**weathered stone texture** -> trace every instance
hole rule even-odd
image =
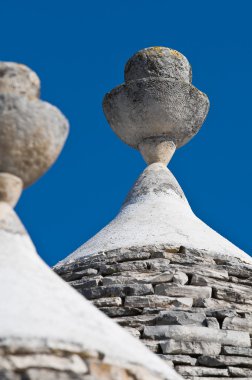
[[[10,353],[1,351],[0,358],[0,379],[3,380],[99,380],[159,380],[166,380],[165,378],[150,372],[147,370],[137,366],[118,362],[113,364],[105,357],[96,352],[78,352],[78,354],[74,354],[70,352],[57,350],[55,352],[49,349],[45,352],[31,353],[29,349],[26,353],[24,347],[21,352],[13,346]]]
[[[205,327],[193,326],[192,325],[186,326],[176,326],[144,326],[143,336],[146,338],[155,339],[164,339],[169,338],[179,340],[192,341],[197,340],[195,341],[215,342],[227,345],[237,345],[241,347],[250,347],[250,341],[249,334],[245,332],[232,331],[228,330],[218,330]]]
[[[209,356],[202,356],[198,358],[198,362],[199,364],[204,365],[211,367],[215,367],[234,366],[248,367],[252,368],[252,361],[250,357],[241,356],[243,357],[236,356],[232,356],[220,355],[215,357]]]
[[[169,339],[164,341],[164,342],[160,344],[162,352],[165,354],[188,354],[197,355],[211,352],[211,355],[218,355],[221,351],[221,345],[220,343],[210,342],[189,341]]]
[[[132,295],[132,296],[137,295],[145,295],[152,294],[154,293],[152,285],[148,284],[141,284],[136,285],[114,285],[86,288],[82,289],[81,291],[84,296],[89,299],[93,299],[103,297],[124,297]],[[79,290],[79,285],[78,288]]]
[[[226,369],[212,368],[200,366],[193,366],[195,367],[187,366],[176,366],[176,368],[177,372],[183,376],[200,376],[198,377],[205,376],[215,376],[228,377],[228,370]]]
[[[184,378],[197,379],[252,378],[252,350],[251,346],[252,330],[252,265],[246,264],[237,259],[211,252],[211,255],[205,252],[186,249],[182,247],[153,247],[147,247],[118,250],[80,259],[71,264],[56,268],[57,272],[81,292],[103,311],[145,344],[149,349],[157,354],[176,369]],[[99,284],[90,283],[99,277]]]
[[[103,101],[103,109],[106,117],[111,127],[123,141],[133,147],[138,148],[139,144],[145,139],[155,136],[169,136],[169,139],[175,143],[177,147],[184,145],[200,128],[208,112],[209,106],[209,101],[206,95],[190,84],[190,66],[184,56],[170,49],[158,47],[159,48],[149,48],[139,52],[128,61],[125,70],[125,76],[126,82],[106,94]],[[141,61],[138,60],[141,55]]]
[[[31,99],[38,98],[40,94],[40,81],[36,73],[26,66],[21,64],[19,64],[12,62],[0,62],[0,93],[14,93],[21,96],[25,96]]]

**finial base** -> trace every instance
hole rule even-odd
[[[7,173],[0,173],[0,202],[4,202],[9,204],[11,207],[15,207],[21,195],[23,188],[23,181],[18,177],[14,175]]]
[[[166,167],[170,161],[176,149],[176,145],[168,137],[164,136],[158,137],[152,137],[144,139],[139,145],[138,147],[145,161],[149,165],[156,163],[163,163]]]

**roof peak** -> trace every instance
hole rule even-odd
[[[58,264],[70,263],[87,255],[94,255],[98,253],[110,251],[114,249],[149,246],[153,245],[157,246],[164,245],[172,247],[178,247],[182,246],[186,248],[191,249],[235,257],[251,264],[251,258],[245,253],[209,227],[194,214],[179,184],[169,169],[162,164],[156,163],[147,167],[139,177],[130,191],[119,213],[112,221],[93,237],[65,259]]]
[[[168,197],[183,201],[189,206],[183,191],[180,186],[176,179],[168,168],[161,163],[153,163],[147,167],[139,177],[130,191],[127,196],[123,204],[122,209],[132,204],[144,202],[149,202],[151,198],[154,200]]]

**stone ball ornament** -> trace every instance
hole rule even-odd
[[[26,66],[25,65],[12,62],[0,62],[0,93],[14,93],[17,95],[24,95],[31,99],[34,98],[38,98],[40,95],[40,80],[36,73]]]
[[[143,49],[134,54],[127,62],[125,66],[124,77],[126,82],[134,80],[152,77],[162,77],[179,80],[189,83],[191,83],[192,79],[192,71],[191,66],[186,57],[177,51],[169,48],[163,47],[152,47]]]
[[[40,87],[40,81],[36,74],[26,66],[14,63],[10,63],[0,62],[0,172],[4,173],[8,173],[20,178],[23,182],[23,187],[29,186],[45,173],[55,161],[61,151],[67,137],[69,128],[68,121],[58,109],[50,104],[39,99]]]
[[[168,163],[176,149],[187,143],[200,129],[207,115],[209,108],[209,101],[207,96],[191,84],[191,68],[188,61],[180,52],[164,47],[152,47],[141,50],[131,57],[125,67],[125,82],[106,94],[103,101],[103,107],[105,115],[112,129],[124,142],[132,147],[140,150],[148,164],[156,162]],[[158,142],[162,142],[162,148]],[[166,147],[164,141],[168,142]]]

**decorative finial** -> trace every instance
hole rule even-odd
[[[192,77],[190,64],[182,54],[174,50],[163,47],[152,47],[138,51],[125,65],[125,83],[115,88],[104,97],[103,106],[104,112],[111,127],[118,136],[127,144],[139,150],[148,164],[159,162],[167,165],[172,157],[176,149],[184,145],[198,132],[204,121],[209,109],[209,101],[207,96],[191,84]]]
[[[39,178],[54,162],[58,156],[65,142],[68,132],[68,122],[60,111],[55,107],[38,99],[40,88],[40,81],[36,74],[26,66],[14,63],[10,63],[0,62],[0,201],[7,203],[13,207],[18,200],[23,188],[31,184]]]

